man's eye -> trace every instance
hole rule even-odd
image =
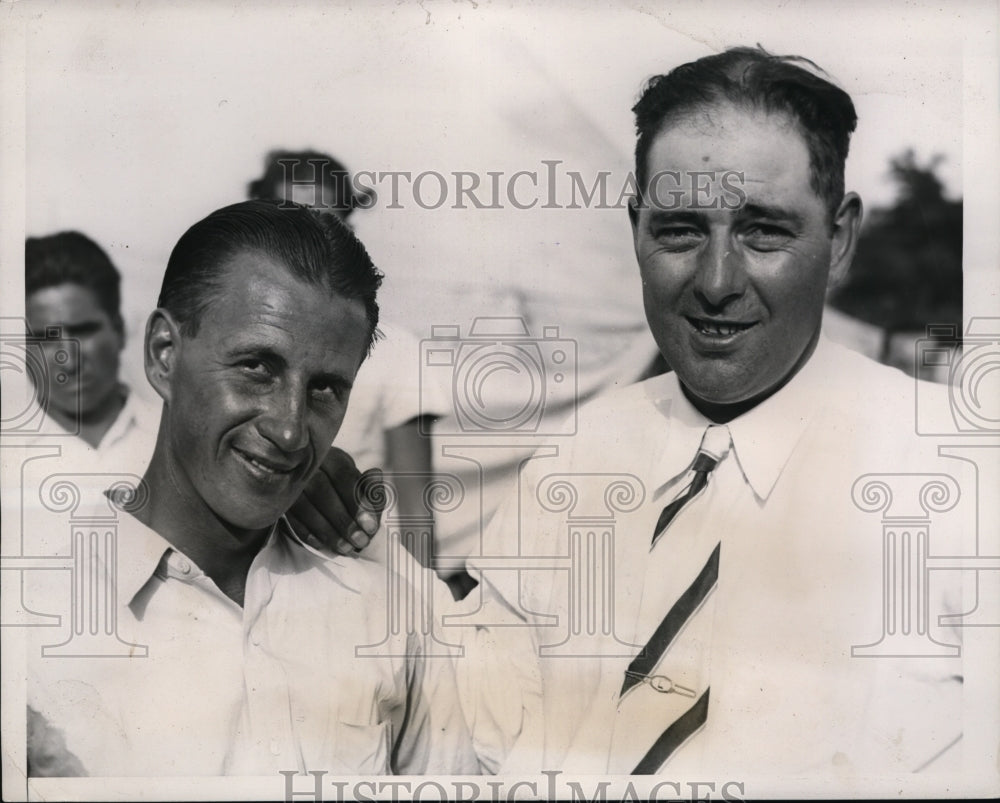
[[[759,250],[768,250],[779,247],[791,239],[792,234],[784,229],[776,226],[761,224],[755,224],[745,231],[744,238],[750,247]]]
[[[340,400],[346,391],[342,385],[330,382],[317,382],[311,386],[311,395],[320,402],[329,403]]]
[[[262,360],[252,359],[247,359],[239,363],[239,368],[246,374],[255,378],[263,378],[268,376],[270,372],[267,366]]]
[[[695,246],[701,239],[701,232],[696,229],[689,227],[667,227],[656,230],[655,235],[657,240],[669,248],[689,248]]]

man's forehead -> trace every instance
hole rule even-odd
[[[721,168],[746,171],[747,163],[773,157],[776,145],[785,158],[778,163],[785,164],[801,157],[808,163],[809,151],[805,138],[800,129],[788,115],[781,113],[770,113],[724,105],[671,117],[664,121],[650,147],[650,159],[678,169],[692,171]]]
[[[364,305],[360,300],[346,298],[322,282],[315,284],[298,277],[283,265],[265,256],[255,257],[246,261],[232,260],[227,271],[227,280],[219,289],[215,305],[206,312],[206,318],[218,322],[213,335],[224,350],[251,350],[295,346],[297,351],[319,353],[337,350],[346,330],[367,326]]]
[[[259,250],[243,249],[233,253],[219,265],[215,283],[217,288],[216,297],[222,299],[228,298],[245,307],[250,314],[257,313],[263,314],[281,309],[281,302],[289,296],[304,293],[311,297],[342,298],[321,275],[314,280],[307,277],[307,271],[293,269],[286,261]]]
[[[97,319],[108,315],[100,304],[96,293],[90,288],[76,282],[65,282],[36,290],[26,296],[26,313],[40,317],[53,317],[66,320]]]
[[[656,208],[686,207],[736,209],[752,200],[765,205],[778,203],[787,193],[813,192],[810,185],[810,155],[804,138],[788,117],[727,106],[686,114],[667,122],[652,142],[647,158],[647,201]]]

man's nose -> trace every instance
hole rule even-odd
[[[713,237],[706,248],[699,254],[694,286],[695,292],[709,307],[720,308],[742,295],[746,288],[747,276],[742,256],[725,237]]]
[[[308,442],[308,428],[307,424],[308,402],[304,389],[293,387],[286,387],[275,391],[267,396],[264,411],[257,417],[257,427],[261,435],[286,454],[306,448]]]

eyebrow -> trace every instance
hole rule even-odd
[[[87,334],[99,330],[102,325],[102,321],[98,319],[87,319],[85,320],[77,321],[70,323],[61,323],[54,325],[61,330],[63,337],[83,334]]]
[[[656,223],[687,223],[696,224],[704,221],[704,215],[698,211],[682,210],[652,209],[650,213],[650,221]]]
[[[287,369],[288,360],[282,355],[269,346],[250,343],[251,344],[241,344],[229,352],[230,359],[237,359],[251,357],[275,364]],[[354,381],[341,373],[324,371],[315,375],[312,379],[317,379],[339,388],[348,390],[353,387]]]
[[[746,203],[738,212],[740,216],[777,221],[787,222],[802,227],[804,220],[802,215],[794,210],[781,207],[758,203]]]

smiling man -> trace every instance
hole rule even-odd
[[[101,472],[129,473],[141,476],[147,468],[156,440],[159,410],[121,380],[121,356],[126,340],[121,310],[120,274],[105,251],[89,237],[75,230],[25,239],[25,313],[28,329],[40,346],[41,372],[28,372],[29,379],[45,383],[36,388],[37,400],[51,426],[42,426],[44,432],[26,442],[30,445],[59,445],[58,465],[60,473],[73,474],[80,490],[101,494],[100,479],[89,482],[88,475],[99,479]],[[330,549],[344,554],[365,546],[378,527],[378,510],[356,506],[354,487],[362,479],[351,457],[337,448],[330,450],[324,464],[293,507],[293,512],[318,524],[312,533]],[[62,348],[68,341],[74,347]]]
[[[756,406],[792,379],[812,356],[820,337],[822,313],[828,282],[840,276],[850,263],[861,217],[861,201],[855,193],[844,195],[842,186],[821,194],[813,188],[811,159],[808,145],[791,111],[747,111],[720,98],[714,105],[675,111],[648,146],[639,182],[652,170],[657,189],[630,210],[636,252],[642,278],[647,319],[658,345],[682,381],[683,391],[696,407],[717,423],[725,423]],[[738,180],[743,202],[734,208],[724,203],[724,183]],[[844,157],[852,120],[845,108],[840,133]],[[669,202],[663,202],[663,185],[675,176],[686,177],[668,192]]]
[[[955,581],[923,586],[892,608],[882,583],[910,552],[893,552],[883,567],[875,491],[858,492],[868,474],[956,473],[927,440],[914,435],[914,381],[824,340],[821,315],[827,286],[849,267],[863,214],[860,197],[844,190],[844,166],[856,118],[851,99],[805,60],[738,47],[651,79],[636,106],[636,178],[641,191],[629,211],[648,324],[672,372],[607,395],[580,409],[577,431],[557,439],[522,472],[520,495],[502,508],[490,526],[479,571],[487,607],[500,596],[492,621],[514,609],[528,625],[538,671],[482,703],[508,728],[508,768],[651,774],[719,781],[770,778],[843,778],[961,768],[962,672],[958,635],[937,616],[962,611]],[[896,628],[898,614],[924,650],[868,647]],[[527,569],[533,556],[550,563],[568,555],[567,565]],[[494,628],[493,638],[515,641],[516,628]],[[513,555],[518,571],[493,571]],[[934,551],[959,550],[941,539]],[[942,394],[943,388],[922,387],[919,394]],[[484,601],[474,592],[470,610]],[[531,703],[540,694],[541,717]]]
[[[118,637],[134,647],[125,655],[33,658],[29,688],[29,761],[38,774],[161,775],[273,774],[283,770],[324,770],[337,773],[470,772],[476,767],[448,665],[426,669],[420,640],[403,632],[370,657],[357,655],[357,648],[384,641],[384,622],[367,611],[386,609],[386,568],[366,558],[336,558],[307,546],[283,516],[319,469],[341,425],[357,372],[374,341],[379,313],[375,297],[381,278],[357,237],[333,217],[261,200],[221,208],[186,231],[168,261],[157,310],[148,319],[145,344],[145,373],[163,402],[157,442],[143,482],[149,498],[122,515],[117,538],[116,580]]]

